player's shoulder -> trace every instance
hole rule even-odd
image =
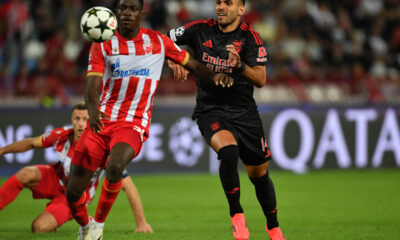
[[[185,29],[186,29],[190,28],[194,26],[199,27],[203,27],[207,28],[208,27],[212,27],[216,25],[217,23],[218,22],[214,19],[210,18],[211,19],[200,19],[189,22],[184,25]]]
[[[68,135],[73,134],[73,128],[70,126],[64,126],[66,127],[62,127],[54,129],[49,133],[49,135],[53,135],[61,137],[64,136],[70,136]]]
[[[163,36],[163,34],[161,32],[147,28],[141,28],[141,31],[145,34],[155,36]]]
[[[239,27],[240,27],[240,30],[246,35],[247,39],[252,40],[250,41],[255,41],[256,45],[260,46],[264,44],[258,32],[254,30],[252,26],[248,23],[246,22],[242,22]]]

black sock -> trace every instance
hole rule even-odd
[[[255,187],[256,195],[259,202],[263,210],[265,216],[267,220],[267,228],[270,229],[280,226],[279,225],[277,218],[276,197],[273,183],[269,176],[268,172],[263,176],[258,178],[254,178],[250,177],[251,181]]]
[[[230,212],[230,216],[233,217],[237,213],[243,213],[243,210],[240,204],[240,184],[237,166],[238,162],[238,147],[235,145],[228,145],[228,146],[221,148],[218,153],[218,159],[220,159],[219,176],[229,204]]]

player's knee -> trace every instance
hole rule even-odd
[[[238,146],[236,145],[229,145],[220,149],[218,153],[218,158],[221,162],[220,165],[220,169],[222,168],[228,170],[235,170],[237,169],[237,165],[239,154]]]
[[[56,230],[57,229],[49,225],[42,221],[35,220],[32,224],[31,229],[33,233],[42,233],[51,232]]]
[[[66,198],[69,203],[73,203],[78,201],[81,197],[82,195],[83,194],[75,190],[70,187],[67,187],[66,194]]]
[[[16,176],[23,186],[26,187],[31,183],[40,180],[40,172],[37,171],[40,171],[36,168],[30,167],[25,167],[16,173]]]
[[[122,177],[122,174],[125,166],[121,163],[117,161],[111,162],[109,161],[107,165],[107,179],[111,182],[115,182],[119,181]]]
[[[269,165],[269,161],[266,162],[260,165],[256,166],[246,166],[247,173],[250,178],[258,178],[268,174]]]
[[[262,186],[268,184],[269,180],[270,180],[269,175],[269,173],[267,172],[262,175],[263,176],[259,176],[253,175],[255,176],[249,176],[250,181],[252,182],[254,186],[258,186],[260,185]]]

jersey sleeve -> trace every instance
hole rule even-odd
[[[101,45],[101,43],[93,43],[90,50],[88,67],[87,76],[95,75],[98,76],[103,76],[105,69],[105,64],[104,57]]]
[[[245,61],[247,65],[251,66],[262,65],[260,66],[265,66],[267,61],[267,52],[264,44],[259,34],[255,31],[251,29],[250,29],[247,36],[246,43]]]
[[[187,62],[189,58],[189,54],[184,50],[178,47],[170,38],[163,36],[163,40],[165,48],[165,57],[173,61],[178,64],[182,65],[182,66],[186,65]]]
[[[42,146],[45,148],[49,147],[54,146],[59,139],[66,134],[68,134],[64,128],[56,128],[58,129],[54,129],[50,132],[43,134],[42,141]]]
[[[198,23],[202,23],[207,21],[205,20],[198,20],[196,21],[190,22],[184,25],[170,30],[167,34],[167,36],[171,38],[176,44],[181,45],[187,45],[192,47],[193,39],[195,37],[195,33],[198,31],[201,26],[202,25]]]

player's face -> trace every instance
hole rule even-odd
[[[126,30],[130,31],[138,28],[139,27],[139,23],[142,17],[142,7],[139,1],[140,0],[119,0],[116,13],[117,18],[119,27],[122,31],[126,31]]]
[[[87,121],[89,118],[88,112],[87,110],[83,110],[75,109],[72,113],[71,121],[73,126],[75,138],[77,139],[81,136],[85,129],[87,125]]]
[[[239,23],[240,22],[240,18],[244,13],[245,9],[243,5],[241,0],[216,0],[216,11],[218,24],[222,26],[227,26],[235,23]]]

